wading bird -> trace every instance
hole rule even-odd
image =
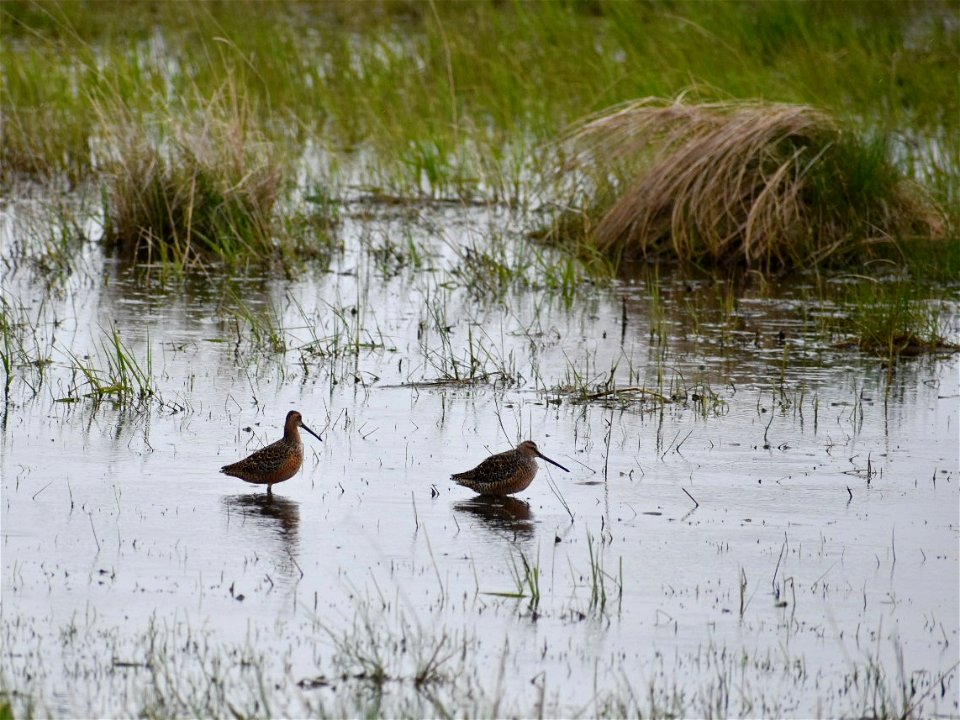
[[[286,480],[294,476],[301,467],[303,458],[303,445],[299,431],[301,427],[322,442],[321,437],[303,423],[301,413],[291,410],[286,416],[283,438],[255,452],[246,458],[221,468],[222,473],[239,478],[247,482],[257,484],[267,484],[267,494],[272,496],[272,485]]]
[[[542,454],[533,441],[528,440],[521,443],[515,449],[490,456],[472,470],[451,475],[452,480],[483,495],[494,495],[499,496],[508,495],[523,491],[532,483],[538,468],[536,461],[538,457],[569,473],[567,468]]]

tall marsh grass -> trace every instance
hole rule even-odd
[[[230,263],[268,260],[283,248],[274,240],[274,209],[280,192],[281,166],[250,119],[242,103],[228,87],[192,118],[163,117],[164,126],[157,131],[125,112],[125,108],[113,106],[101,110],[101,127],[111,151],[102,164],[106,188],[105,239],[125,253],[149,262],[164,262],[186,268],[212,258]]]

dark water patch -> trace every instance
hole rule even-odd
[[[463,517],[479,519],[484,527],[509,539],[529,539],[533,537],[535,529],[534,513],[527,502],[510,497],[495,498],[487,497],[479,497],[457,502],[452,505],[454,512]]]

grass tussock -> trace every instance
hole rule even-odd
[[[560,185],[574,196],[551,233],[556,237],[584,242],[617,259],[673,256],[689,264],[745,267],[765,271],[848,261],[915,236],[941,238],[946,232],[946,216],[920,189],[897,170],[882,139],[861,139],[843,128],[829,116],[808,106],[754,102],[689,103],[682,99],[673,102],[650,98],[625,104],[580,123],[566,138]]]
[[[150,128],[120,107],[100,112],[107,155],[103,164],[105,183],[105,240],[126,254],[148,262],[171,263],[179,267],[198,266],[213,260],[234,264],[269,260],[286,249],[274,237],[274,211],[281,191],[282,168],[237,101],[227,96],[213,99],[202,112],[178,119],[173,115],[163,120],[164,131],[151,135]]]
[[[151,345],[148,337],[145,356],[140,360],[128,344],[124,342],[118,329],[114,327],[109,332],[105,331],[99,347],[93,355],[78,356],[68,350],[74,378],[73,389],[60,401],[73,402],[83,397],[99,400],[109,397],[122,404],[131,403],[142,405],[154,398],[158,398],[158,392],[153,370]]]

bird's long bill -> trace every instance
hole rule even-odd
[[[322,439],[319,434],[318,434],[301,422],[299,426],[308,432],[322,442]]]
[[[547,457],[541,453],[537,452],[538,457],[550,463],[567,472],[571,472],[567,468],[555,461]]]

